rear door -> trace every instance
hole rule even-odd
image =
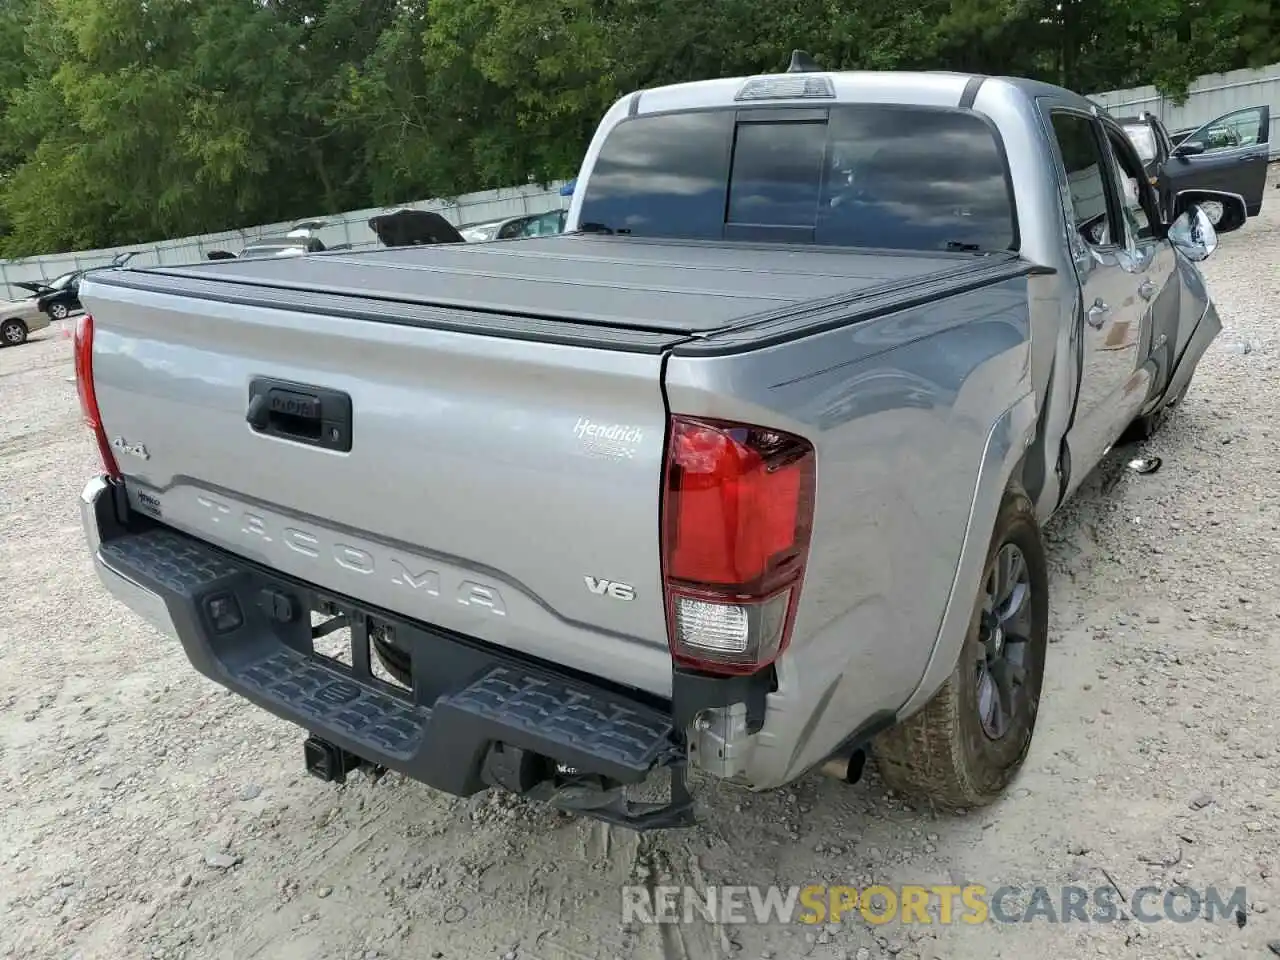
[[[1136,369],[1145,304],[1141,294],[1144,266],[1126,246],[1126,228],[1113,192],[1110,153],[1104,149],[1103,131],[1096,117],[1046,100],[1049,120],[1060,157],[1059,175],[1067,189],[1068,245],[1072,252],[1081,291],[1081,374],[1075,415],[1068,437],[1072,462],[1080,467],[1072,473],[1078,477],[1100,458],[1121,429],[1136,415],[1145,397],[1132,395],[1131,377]]]
[[[1128,258],[1138,297],[1137,326],[1126,333],[1130,340],[1137,340],[1126,390],[1130,393],[1145,391],[1147,397],[1162,390],[1172,369],[1181,311],[1181,292],[1176,266],[1176,257],[1170,242],[1155,235],[1161,214],[1156,192],[1147,182],[1143,160],[1119,126],[1106,122],[1102,126],[1107,137],[1119,212],[1124,232],[1119,239]],[[1149,375],[1139,374],[1145,365]]]
[[[1260,211],[1265,189],[1270,133],[1270,108],[1265,104],[1231,112],[1204,125],[1181,141],[1166,164],[1162,175],[1173,195],[1190,190],[1220,193],[1227,197],[1239,197],[1243,202],[1248,216],[1255,216]],[[1241,225],[1228,223],[1224,227],[1229,230]],[[1212,208],[1208,211],[1212,219],[1216,209]]]

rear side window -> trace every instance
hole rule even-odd
[[[966,112],[886,105],[843,105],[826,111],[798,110],[788,120],[788,110],[723,110],[642,117],[624,121],[610,134],[587,181],[580,218],[581,227],[641,236],[707,239],[785,240],[828,245],[932,251],[954,249],[1004,250],[1016,248],[1017,232],[1007,166],[995,131],[977,116]]]

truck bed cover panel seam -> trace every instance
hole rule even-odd
[[[518,241],[489,241],[487,255],[495,257],[510,256],[533,260],[619,265],[640,265],[646,267],[696,272],[713,269],[718,272],[791,277],[803,277],[853,279],[861,275],[846,271],[835,272],[791,266],[776,269],[754,265],[738,266],[727,264],[709,265],[669,259],[638,260],[634,258],[591,254],[568,255],[560,252],[540,250],[534,251],[503,248],[504,244]],[[875,251],[875,259],[880,260],[896,255],[895,251]],[[623,243],[636,244],[644,242],[644,238],[627,238]],[[841,248],[839,252],[848,260],[848,249]],[[932,258],[944,259],[944,254],[929,254]],[[170,269],[162,272],[178,275],[178,271]],[[673,242],[664,242],[661,246],[675,246]],[[910,259],[918,259],[921,254],[913,253]],[[185,272],[180,275],[193,275]]]

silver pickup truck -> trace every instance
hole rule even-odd
[[[1126,132],[1088,99],[1039,82],[948,73],[831,73],[796,57],[789,72],[648,89],[623,97],[604,117],[586,153],[562,236],[109,271],[86,276],[75,351],[82,404],[104,467],[83,491],[83,522],[99,575],[111,593],[180,644],[196,670],[306,732],[304,762],[314,775],[340,782],[352,768],[391,769],[457,796],[495,787],[636,829],[694,823],[693,780],[708,776],[760,791],[820,770],[852,783],[872,758],[887,784],[952,809],[992,802],[1015,775],[1033,738],[1045,664],[1049,600],[1041,527],[1118,439],[1150,434],[1183,395],[1220,322],[1196,265],[1218,242],[1205,214],[1191,205],[1168,224]]]

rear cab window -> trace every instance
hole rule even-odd
[[[828,108],[782,107],[704,110],[635,117],[620,122],[607,137],[586,183],[579,219],[580,229],[659,238],[777,241],[912,251],[1017,250],[1018,242],[1013,193],[1003,149],[995,128],[979,115],[959,110],[883,104],[843,104]]]

